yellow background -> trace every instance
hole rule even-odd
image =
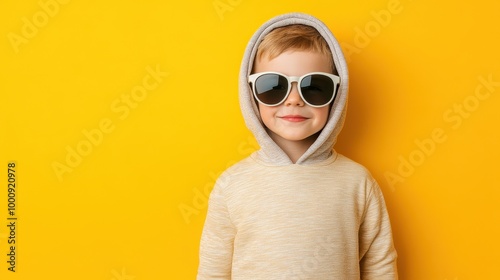
[[[195,279],[198,261],[198,244],[206,212],[206,195],[216,178],[226,167],[243,158],[256,149],[256,144],[244,125],[237,100],[237,80],[240,62],[248,39],[263,22],[280,13],[299,11],[313,14],[325,22],[348,50],[351,85],[347,122],[335,149],[366,166],[378,180],[384,193],[392,223],[401,279],[498,279],[500,260],[500,192],[499,188],[500,126],[500,53],[498,1],[478,1],[474,2],[417,0],[337,1],[265,1],[261,0],[177,1],[106,1],[4,0],[0,6],[0,168],[4,168],[0,194],[0,279]],[[17,161],[17,273],[7,272],[7,162]],[[136,94],[150,74],[147,69],[168,73],[137,102],[120,109],[129,109],[128,115],[112,106],[125,106],[121,98]],[[87,154],[69,168],[67,164],[68,151],[78,147]],[[89,147],[84,131],[97,133],[103,120],[108,130]],[[488,76],[496,83],[488,92],[482,85],[482,101],[474,94]],[[58,175],[53,167],[58,163],[72,170]],[[435,130],[441,131],[440,142],[431,139]],[[402,171],[398,170],[406,159],[412,166]],[[417,143],[428,143],[424,152]],[[39,25],[29,30],[27,22]],[[460,115],[459,106],[467,109]]]

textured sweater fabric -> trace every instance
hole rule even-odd
[[[300,13],[292,13],[276,17],[268,21],[254,34],[248,45],[241,65],[239,89],[241,109],[247,126],[254,134],[261,149],[228,169],[219,177],[210,195],[208,211],[201,239],[200,250],[200,261],[197,279],[398,279],[396,262],[397,256],[393,243],[390,222],[381,190],[371,175],[364,167],[337,153],[333,148],[345,118],[348,89],[348,77],[347,66],[339,44],[328,28],[320,21],[312,16]],[[340,86],[325,126],[309,149],[294,163],[268,134],[261,120],[248,83],[248,79],[258,46],[264,36],[275,28],[291,24],[302,24],[314,27],[326,40],[332,52],[334,64],[341,79]]]

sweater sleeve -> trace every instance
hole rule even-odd
[[[200,243],[200,260],[197,278],[198,280],[213,279],[231,279],[231,272],[233,249],[233,242],[236,231],[230,219],[226,203],[220,186],[216,184],[210,195],[209,202],[208,211]]]
[[[368,196],[362,222],[361,222],[359,234],[359,251],[361,279],[366,280],[374,279],[379,280],[385,279],[390,280],[394,280],[398,279],[397,268],[397,254],[394,247],[390,222],[383,195],[377,183],[372,180],[372,187]]]

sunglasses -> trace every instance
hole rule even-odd
[[[290,77],[277,72],[262,72],[250,75],[248,81],[251,85],[253,93],[258,102],[267,106],[277,106],[283,103],[290,94],[292,86],[292,82],[297,82],[298,91],[303,101],[308,105],[314,107],[322,107],[328,105],[334,100],[340,81],[340,76],[322,72],[314,72],[306,74],[300,77],[292,76]]]

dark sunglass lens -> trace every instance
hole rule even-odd
[[[263,103],[269,105],[275,105],[279,103],[283,100],[287,93],[288,89],[288,83],[286,78],[280,75],[274,74],[264,74],[256,79],[255,84],[256,95],[259,100]]]
[[[315,74],[304,77],[301,82],[301,88],[302,94],[305,100],[309,103],[313,105],[318,106],[326,105],[331,99],[334,93],[334,84],[331,78],[327,76],[319,74]]]

